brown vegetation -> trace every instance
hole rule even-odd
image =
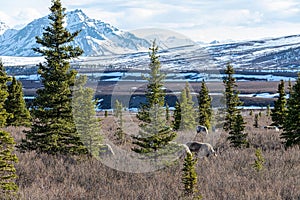
[[[248,111],[243,112],[247,125],[246,130],[249,134],[251,148],[243,149],[237,149],[231,148],[226,140],[227,134],[223,131],[204,137],[203,141],[212,143],[218,153],[218,157],[202,158],[198,160],[197,168],[198,180],[198,192],[206,199],[300,199],[300,151],[299,147],[292,148],[285,150],[279,137],[280,132],[253,127],[254,115],[250,116]],[[94,159],[69,158],[46,155],[37,155],[33,153],[17,153],[20,162],[15,166],[19,177],[17,181],[21,199],[95,199],[112,200],[121,199],[136,200],[153,199],[157,200],[164,199],[181,199],[183,185],[181,184],[182,166],[183,160],[179,160],[168,167],[154,172],[142,173],[131,173],[119,171],[104,165],[101,161]],[[116,128],[112,117],[102,118],[104,133],[113,141],[113,132]],[[263,170],[258,172],[252,166],[255,160],[255,148],[261,148],[265,162]],[[8,128],[19,143],[22,134],[21,129],[15,128]],[[270,123],[270,119],[263,112],[259,122],[260,128]],[[130,141],[123,147],[130,150]]]

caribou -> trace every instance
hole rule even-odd
[[[197,133],[203,132],[205,135],[208,135],[208,130],[206,126],[198,125],[196,128]]]
[[[107,156],[114,156],[115,154],[112,148],[109,144],[101,144],[99,148],[99,155],[100,157]]]
[[[186,145],[189,149],[190,151],[195,153],[198,156],[204,156],[208,157],[212,155],[214,156],[218,156],[217,155],[211,144],[207,143],[203,143],[195,141],[190,141],[192,142],[187,142]]]

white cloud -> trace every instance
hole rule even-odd
[[[226,39],[236,39],[250,37],[264,37],[268,34],[271,36],[297,33],[300,22],[300,0],[213,0],[215,1],[207,0],[175,0],[171,1],[159,0],[154,0],[150,2],[147,0],[132,0],[128,1],[122,0],[113,0],[109,1],[99,0],[62,0],[63,5],[67,10],[82,9],[86,14],[92,18],[101,20],[121,29],[128,30],[149,27],[163,28],[177,30],[190,36],[195,40]],[[0,15],[0,19],[11,26],[18,24],[28,23],[32,19],[44,16],[49,13],[50,1],[42,0],[32,0],[28,1],[20,0],[10,0],[1,2]]]

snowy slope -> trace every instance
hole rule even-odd
[[[223,65],[227,62],[232,62],[237,67],[246,67],[249,69],[258,69],[256,68],[262,69],[266,68],[268,69],[287,68],[285,67],[299,69],[300,63],[300,35],[292,35],[283,37],[249,41],[228,43],[229,44],[214,45],[206,47],[206,49],[212,56],[216,61],[216,65]]]
[[[160,61],[163,69],[168,69],[176,71],[195,70],[199,71],[224,69],[229,61],[235,68],[240,70],[247,69],[253,70],[253,74],[257,70],[263,71],[264,70],[270,71],[274,70],[276,71],[280,70],[296,72],[300,72],[300,35],[292,35],[283,37],[258,40],[214,44],[202,45],[195,45],[159,50]],[[81,57],[77,60],[75,62],[80,65],[93,66],[98,65],[104,67],[108,67],[118,69],[144,69],[148,68],[149,60],[148,52],[138,52],[119,55],[111,55],[88,57]],[[9,63],[9,65],[13,66],[16,58],[2,57],[5,65]],[[274,77],[263,77],[266,79],[270,80]],[[31,61],[27,60],[25,61],[28,63]]]
[[[4,23],[5,22],[0,21],[0,35],[2,35],[8,28],[9,30],[9,26]]]
[[[122,31],[110,25],[99,20],[91,19],[80,10],[76,10],[67,13],[66,20],[66,26],[69,31],[73,32],[77,30],[81,30],[80,34],[73,43],[74,45],[78,45],[85,51],[84,56],[105,55],[131,53],[141,51],[147,51],[150,45],[146,40],[137,37],[130,33]],[[38,56],[32,50],[32,48],[37,46],[35,36],[42,36],[43,30],[49,23],[48,17],[46,16],[42,18],[34,20],[22,29],[4,40],[0,40],[0,55],[7,56]]]
[[[196,43],[190,39],[188,37],[174,31],[172,31],[164,29],[150,28],[146,28],[148,29],[138,29],[131,31],[131,32],[137,36],[145,39],[149,42],[151,43],[155,40],[158,45],[161,49],[165,49],[184,46],[195,45]]]

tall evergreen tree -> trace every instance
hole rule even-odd
[[[286,106],[287,103],[285,91],[284,82],[285,81],[281,80],[278,86],[278,91],[279,95],[278,99],[274,102],[274,109],[271,110],[271,115],[273,123],[272,125],[279,126],[283,126],[286,116],[287,109]]]
[[[211,129],[212,113],[213,113],[212,111],[211,102],[212,100],[210,96],[209,95],[209,91],[206,85],[204,80],[202,80],[201,87],[201,88],[197,97],[198,101],[198,123],[207,127],[207,129]]]
[[[227,138],[230,142],[233,147],[241,147],[245,146],[248,147],[247,135],[248,134],[244,132],[245,127],[245,123],[240,111],[237,107],[242,105],[242,103],[239,98],[238,96],[239,92],[237,89],[237,85],[234,76],[233,78],[234,72],[234,71],[233,67],[229,64],[228,64],[224,74],[228,75],[224,78],[223,82],[225,86],[225,95],[226,107],[225,122],[223,127],[225,131],[229,131],[229,137]]]
[[[259,128],[259,116],[260,115],[256,114],[254,116],[254,124],[253,125],[255,128]]]
[[[191,130],[195,129],[196,125],[196,119],[195,121],[196,115],[194,108],[194,102],[193,102],[189,87],[188,83],[186,83],[185,88],[182,90],[180,98],[181,117],[181,121],[180,128],[182,130]]]
[[[177,100],[175,104],[175,109],[173,113],[172,129],[173,128],[175,130],[179,130],[181,122],[181,109],[180,104]]]
[[[1,59],[0,60],[0,127],[4,127],[6,124],[7,119],[9,115],[6,110],[5,107],[5,102],[8,96],[8,94],[7,90],[8,90],[7,84],[11,79],[11,78],[7,76],[6,72]]]
[[[137,117],[140,120],[144,122],[149,123],[150,122],[149,115],[150,109],[152,109],[155,105],[159,105],[159,107],[163,107],[164,105],[165,97],[165,93],[163,87],[163,82],[165,78],[165,76],[161,71],[161,65],[159,60],[159,56],[157,56],[158,48],[155,42],[156,41],[154,41],[151,48],[149,48],[150,52],[149,54],[150,60],[149,68],[150,70],[149,76],[144,76],[144,79],[148,82],[145,97],[146,95],[146,103],[142,105],[138,112]]]
[[[96,116],[96,112],[95,110],[96,106],[96,102],[97,101],[93,100],[94,95],[93,89],[85,87],[87,79],[87,76],[80,76],[76,81],[73,91],[72,112],[73,110],[74,121],[76,125],[76,128],[81,140],[92,156],[98,156],[100,146],[102,142],[102,138],[100,126],[101,126],[100,121]]]
[[[34,150],[51,154],[86,154],[87,150],[81,141],[76,129],[75,124],[73,119],[71,102],[72,100],[72,93],[71,88],[75,83],[76,70],[70,70],[70,60],[79,56],[84,52],[78,47],[73,47],[70,44],[79,33],[79,31],[72,33],[68,32],[64,26],[65,8],[62,8],[61,0],[52,0],[52,5],[50,8],[51,13],[48,17],[50,21],[50,25],[44,28],[43,38],[37,37],[35,41],[43,47],[32,49],[45,57],[46,63],[40,63],[38,73],[40,74],[43,88],[37,90],[37,96],[33,103],[33,120],[32,129],[26,132],[26,138],[19,147],[24,150]]]
[[[31,119],[29,110],[27,109],[25,101],[23,97],[22,83],[19,80],[18,82],[14,76],[12,82],[8,87],[8,91],[9,95],[7,99],[6,98],[5,106],[6,110],[10,115],[7,120],[7,125],[10,126],[30,126],[31,122]]]
[[[13,180],[16,179],[16,170],[14,166],[14,163],[18,162],[17,155],[13,154],[14,148],[15,143],[13,138],[7,131],[0,130],[0,193],[4,199],[13,199],[13,196],[18,189],[18,187]],[[3,128],[6,124],[7,117],[9,116],[5,108],[5,102],[8,96],[7,86],[7,82],[10,81],[10,77],[7,76],[5,69],[1,60],[0,61],[0,128]]]
[[[197,192],[196,188],[197,184],[197,174],[195,170],[195,166],[197,162],[197,159],[194,159],[192,154],[188,152],[184,160],[183,167],[182,172],[183,170],[182,181],[182,182],[184,186],[184,195],[187,196],[191,196]]]
[[[231,129],[230,129],[228,138],[227,138],[230,142],[231,146],[240,148],[243,147],[248,147],[249,145],[249,143],[247,139],[247,133],[244,132],[245,128],[245,123],[241,114],[240,113],[235,116],[234,117],[233,123]]]
[[[283,126],[283,133],[281,134],[281,138],[285,140],[285,143],[286,147],[290,147],[296,145],[300,146],[300,73],[298,73],[298,77],[296,82],[293,86],[290,92],[288,101],[287,102],[287,113]]]
[[[13,181],[17,178],[16,171],[14,164],[18,162],[18,158],[17,157],[13,152],[15,143],[13,138],[8,132],[1,130],[0,131],[0,192],[1,196],[0,198],[9,199],[13,199],[14,195],[15,195],[18,188],[17,184]]]
[[[165,116],[166,114],[166,120],[168,124],[170,120],[170,111],[169,106],[166,102],[166,112]]]
[[[165,76],[160,72],[160,62],[157,55],[158,48],[154,41],[150,51],[150,63],[149,67],[150,69],[150,73],[148,77],[145,77],[148,82],[146,94],[147,102],[142,107],[137,115],[138,118],[142,121],[141,128],[138,136],[134,136],[133,139],[134,139],[133,143],[139,147],[133,148],[133,151],[140,153],[153,153],[157,154],[158,151],[167,145],[169,141],[171,141],[175,138],[176,134],[168,125],[166,121],[165,114],[164,103],[165,97],[165,93],[163,89],[163,81]]]
[[[232,129],[232,126],[234,122],[235,116],[240,112],[237,107],[242,105],[242,103],[239,98],[238,96],[239,92],[237,89],[237,86],[235,78],[233,77],[234,73],[234,69],[233,69],[232,65],[228,64],[227,65],[225,72],[226,75],[223,81],[223,82],[225,86],[225,102],[226,107],[225,122],[223,127],[225,131],[228,131]]]
[[[123,111],[124,107],[123,107],[122,103],[117,100],[115,102],[115,116],[117,119],[118,126],[115,134],[117,137],[120,143],[122,144],[126,142],[125,135],[125,133],[123,129]]]
[[[287,87],[288,91],[288,94],[290,94],[292,90],[292,83],[290,79],[289,78],[288,85],[288,89]]]

